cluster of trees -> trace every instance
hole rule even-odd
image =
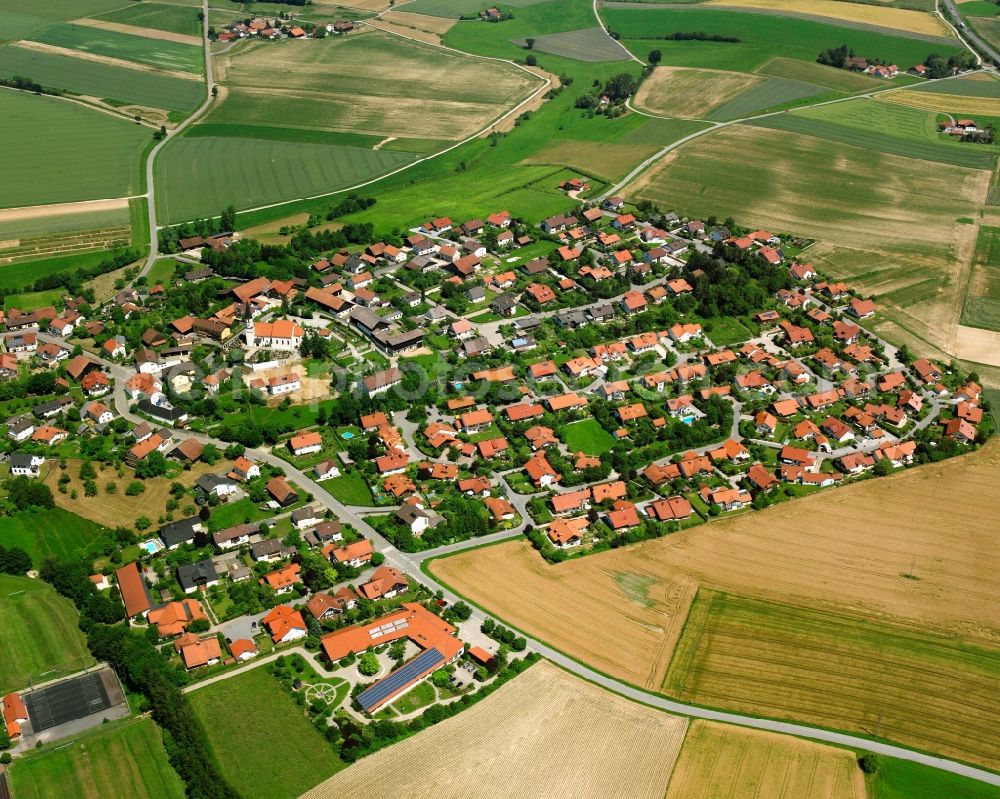
[[[492,618],[486,617],[481,625],[481,632],[502,644],[509,646],[514,652],[522,652],[526,647],[526,641],[523,636],[519,636],[513,631],[499,624],[497,624]]]
[[[326,217],[328,221],[336,219],[346,215],[359,212],[368,209],[376,204],[376,198],[372,197],[359,197],[356,193],[351,193],[328,211]]]
[[[792,283],[788,270],[780,265],[770,264],[755,253],[718,243],[712,256],[697,251],[690,256],[687,267],[692,271],[700,269],[703,273],[694,283],[692,295],[697,304],[696,309],[699,315],[706,318],[725,316],[740,317],[765,306],[768,299],[781,289],[790,287]]]
[[[0,382],[0,401],[23,398],[27,396],[45,396],[53,393],[55,386],[56,374],[52,371],[35,372],[25,377]]]
[[[40,277],[32,283],[19,288],[8,287],[0,290],[0,302],[6,295],[27,292],[45,291],[59,288],[63,288],[70,294],[76,295],[81,294],[92,303],[94,298],[93,291],[83,289],[83,283],[96,277],[118,269],[141,258],[142,254],[139,249],[130,247],[119,247],[111,250],[109,256],[93,266],[78,268],[72,271],[53,273]]]
[[[40,481],[21,476],[7,479],[3,483],[3,487],[7,494],[6,499],[0,503],[0,513],[7,515],[23,510],[40,510],[53,509],[55,505],[51,490],[47,485]]]
[[[602,87],[597,80],[592,88],[596,90],[581,96],[575,101],[575,107],[583,109],[598,109],[601,105],[601,98],[606,96],[608,105],[614,106],[623,104],[638,88],[638,80],[634,76],[627,73],[620,73],[607,80]]]
[[[23,575],[32,568],[32,560],[29,554],[24,550],[18,547],[14,547],[8,548],[0,544],[0,573],[16,575]]]
[[[673,41],[705,41],[716,42],[737,43],[743,40],[734,36],[707,33],[703,31],[692,32],[678,31],[668,34],[659,36],[647,37],[654,39]]]
[[[966,70],[979,68],[973,53],[964,50],[947,58],[935,52],[928,55],[924,62],[926,69],[926,77],[933,79],[951,76],[957,70]]]
[[[55,88],[45,87],[29,77],[25,76],[14,75],[10,78],[0,78],[0,86],[4,86],[24,91],[28,91],[37,94],[48,94],[58,96],[62,96],[62,91]]]
[[[847,67],[849,60],[856,57],[854,50],[845,43],[838,47],[832,48],[828,48],[820,52],[817,58],[818,63],[831,66],[842,69]]]
[[[80,625],[86,632],[86,626],[96,623],[111,624],[124,619],[125,611],[120,600],[100,593],[90,579],[90,564],[82,561],[62,562],[50,558],[42,563],[39,571],[41,579],[51,584],[59,594],[73,601],[81,615]]]

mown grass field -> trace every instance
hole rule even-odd
[[[612,799],[662,799],[687,728],[687,720],[638,705],[569,674],[542,660],[472,707],[447,720],[365,758],[308,792],[302,799],[331,799],[389,794],[408,798],[443,795],[454,797],[512,796],[525,797],[606,797]]]
[[[614,447],[616,443],[614,437],[610,434],[593,418],[563,426],[557,432],[571,453],[582,452],[589,455],[600,455]]]
[[[201,73],[204,67],[202,49],[196,46],[169,41],[158,40],[122,33],[67,23],[46,30],[34,37],[35,41],[54,46],[120,59],[161,69]]]
[[[1000,647],[965,642],[838,613],[702,590],[693,604],[664,684],[664,692],[691,702],[772,717],[803,720],[826,727],[881,736],[913,746],[990,767],[1000,756],[1000,738],[995,734],[1000,705],[1000,694],[994,689],[1000,674]]]
[[[825,87],[798,80],[780,77],[771,77],[762,83],[754,86],[738,96],[714,109],[708,118],[715,121],[722,121],[744,117],[777,106],[799,100],[816,97],[829,93]]]
[[[0,208],[126,196],[139,191],[142,154],[149,140],[150,132],[124,120],[52,98],[5,90],[0,95],[0,115],[4,120],[6,166],[4,178],[0,183]],[[72,147],[67,147],[66,132],[72,132]]]
[[[10,773],[14,794],[19,799],[61,799],[66,796],[84,799],[102,799],[109,796],[129,797],[133,799],[183,799],[185,794],[182,782],[167,760],[160,732],[150,718],[140,718],[104,727],[52,748],[46,748],[18,758]]]
[[[756,70],[758,74],[793,79],[825,87],[830,90],[848,93],[875,89],[883,83],[876,79],[863,74],[843,70],[813,62],[781,57],[776,57]]]
[[[588,62],[629,60],[630,54],[623,46],[608,37],[601,28],[597,26],[580,30],[541,35],[534,38],[533,49],[540,52]],[[519,39],[514,42],[520,45],[527,45],[524,40]]]
[[[16,75],[27,76],[45,86],[84,95],[176,111],[192,111],[205,97],[205,87],[200,82],[153,72],[126,68],[51,52],[46,52],[14,46],[0,47],[0,75],[10,78]]]
[[[777,56],[814,62],[819,52],[845,43],[861,56],[909,66],[921,62],[934,50],[947,56],[960,51],[960,47],[930,42],[901,35],[897,36],[810,20],[755,13],[691,7],[616,8],[609,7],[602,10],[602,15],[609,29],[618,33],[623,43],[639,57],[644,59],[651,48],[661,49],[664,65],[704,67],[751,72]],[[700,31],[740,38],[738,43],[694,41],[680,42],[657,40],[651,37],[679,32]]]
[[[4,24],[0,32],[0,43],[26,37],[36,32],[55,25],[62,20],[76,18],[87,14],[104,12],[120,6],[119,0],[54,0],[45,3],[27,4],[18,0],[0,0],[0,12],[3,16]]]
[[[658,67],[643,82],[635,98],[636,106],[654,113],[676,117],[705,118],[717,107],[735,99],[762,82],[761,78],[751,74],[731,71],[669,67]]]
[[[202,688],[189,695],[193,709],[208,738],[209,753],[226,779],[242,795],[273,799],[294,799],[344,767],[328,744],[274,677],[264,668],[259,668]],[[261,758],[266,752],[266,768]]]
[[[924,799],[928,797],[954,797],[964,799],[999,799],[1000,788],[931,767],[903,760],[882,757],[877,775],[868,779],[868,799]]]
[[[361,183],[412,162],[416,156],[406,153],[326,145],[235,138],[218,138],[182,137],[167,146],[157,161],[157,213],[160,220],[174,222],[217,214],[230,203],[242,208],[295,199],[337,190]]]
[[[199,10],[176,5],[143,2],[119,8],[111,12],[101,14],[97,18],[113,22],[196,36],[201,36],[202,25],[198,18]]]
[[[37,564],[48,557],[64,560],[74,560],[84,556],[93,557],[102,553],[106,544],[110,541],[110,531],[94,522],[59,507],[43,512],[22,511],[5,519],[0,540],[8,546],[16,546],[26,550]]]
[[[691,724],[672,776],[665,799],[748,799],[753,796],[771,799],[867,799],[864,777],[850,751],[777,734],[695,719]]]
[[[86,667],[94,662],[82,633],[78,627],[78,613],[69,600],[59,596],[51,586],[39,580],[9,575],[0,575],[0,635],[4,645],[0,648],[0,692],[5,693],[27,687],[30,680],[37,683]],[[9,546],[6,535],[0,534],[0,541]]]
[[[540,85],[533,77],[508,65],[494,63],[380,33],[363,33],[340,40],[289,41],[252,45],[219,58],[219,74],[227,89],[226,99],[209,116],[207,121],[324,130],[352,131],[372,135],[454,140],[470,135],[504,113]],[[280,84],[272,78],[281,74]]]
[[[456,19],[465,14],[475,14],[482,10],[477,0],[417,0],[407,4],[406,9],[409,12]],[[545,2],[545,0],[512,0],[505,5],[515,8],[522,8]]]
[[[972,97],[1000,98],[1000,80],[984,72],[977,72],[950,80],[916,85],[913,90],[922,92],[951,94]]]

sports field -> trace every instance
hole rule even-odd
[[[747,73],[718,70],[658,67],[643,82],[635,98],[635,106],[662,115],[691,118],[705,118],[713,109],[738,97],[751,88],[765,81],[761,78]]]
[[[204,67],[204,56],[201,47],[190,44],[154,39],[86,26],[67,23],[50,28],[35,36],[33,40],[49,45],[137,63],[160,69],[200,73]]]
[[[630,54],[622,45],[608,36],[598,25],[592,28],[535,36],[533,49],[540,52],[588,62],[629,60]],[[513,41],[520,46],[526,46],[525,39],[518,39]]]
[[[210,754],[223,776],[240,794],[265,799],[295,799],[342,768],[343,764],[304,713],[266,668],[262,667],[201,688],[189,694],[194,713],[207,735]]]
[[[340,40],[289,41],[251,45],[217,59],[217,74],[227,88],[227,97],[206,121],[327,130],[354,131],[371,135],[455,140],[474,133],[515,105],[540,84],[527,73],[509,66],[406,40],[385,33],[364,33]],[[281,75],[280,83],[275,82],[274,75]]]
[[[694,719],[691,724],[671,779],[666,799],[813,799],[867,799],[863,774],[858,767],[854,755],[849,751],[777,734]]]
[[[53,98],[19,92],[5,91],[0,94],[0,118],[4,119],[6,165],[4,178],[0,183],[0,208],[125,196],[138,192],[143,151],[150,138],[150,131],[118,118]],[[72,132],[73,147],[66,147],[65,132]]]
[[[9,773],[16,799],[62,799],[67,796],[82,799],[103,799],[109,796],[129,797],[133,799],[183,799],[185,794],[182,782],[167,760],[160,732],[150,718],[139,718],[104,727],[52,748],[47,748],[19,757]]]
[[[410,797],[444,795],[468,799],[492,797],[573,797],[577,799],[662,799],[685,735],[687,721],[631,702],[572,676],[542,660],[485,699],[456,716],[363,759],[304,795],[301,799],[329,799],[386,794]]]
[[[412,162],[416,156],[408,153],[340,146],[235,138],[182,137],[169,144],[156,162],[158,219],[172,223],[217,214],[229,204],[244,208],[331,192],[367,181]]]
[[[707,6],[719,5],[729,7],[742,7],[788,13],[795,13],[828,18],[843,23],[860,23],[902,32],[933,36],[954,37],[951,31],[940,19],[929,13],[882,6],[873,4],[847,3],[836,0],[708,0]]]
[[[0,638],[4,642],[0,650],[0,694],[27,687],[30,682],[39,683],[73,671],[81,670],[94,662],[83,635],[78,628],[78,615],[70,600],[59,596],[51,586],[39,580],[9,575],[0,575]],[[4,535],[0,538],[6,546],[17,545]]]
[[[895,35],[813,20],[779,16],[772,14],[712,9],[699,5],[688,7],[604,7],[602,15],[609,29],[618,33],[623,43],[640,58],[644,59],[651,48],[661,49],[664,65],[703,67],[752,72],[777,56],[813,62],[821,50],[846,44],[860,55],[902,65],[921,63],[932,50],[949,56],[960,51],[960,47],[899,35]],[[657,35],[698,31],[736,37],[740,42],[684,41],[666,41],[649,38]],[[856,4],[836,3],[852,10]]]
[[[711,523],[652,542],[552,565],[545,563],[526,541],[509,542],[430,562],[430,573],[507,621],[592,666],[641,686],[661,686],[677,636],[697,586],[814,609],[856,613],[881,622],[917,627],[929,633],[996,638],[1000,627],[1000,574],[993,566],[995,524],[991,513],[980,501],[1000,480],[1000,446],[990,445],[968,456],[821,493],[755,513]],[[948,526],[944,529],[937,514],[911,512],[926,505],[929,497],[948,497]],[[587,634],[580,633],[579,618],[588,618]]]
[[[694,703],[772,717],[802,720],[825,727],[881,736],[926,750],[990,767],[1000,756],[1000,736],[996,735],[1000,708],[1000,693],[995,690],[1000,674],[1000,646],[929,635],[914,629],[886,625],[856,616],[701,590],[693,604],[663,687],[666,693]]]
[[[148,70],[139,70],[53,52],[32,49],[11,45],[0,48],[0,76],[9,78],[16,75],[27,76],[45,86],[89,96],[175,111],[191,111],[205,98],[206,89],[202,83]]]
[[[0,540],[8,546],[19,546],[30,553],[37,566],[45,557],[54,557],[61,560],[73,560],[85,555],[94,557],[101,553],[110,536],[109,531],[99,525],[70,511],[58,507],[44,512],[22,511],[3,520],[3,531]]]

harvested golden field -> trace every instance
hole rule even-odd
[[[691,723],[684,747],[674,769],[666,799],[822,799],[865,799],[867,794],[862,773],[850,752],[786,736],[699,720]]]
[[[955,353],[958,358],[978,364],[985,364],[995,366],[1000,366],[1000,332],[960,325],[957,328],[957,336]]]
[[[443,36],[457,23],[456,19],[440,17],[394,9],[381,17],[382,21],[395,23],[406,27],[415,28]]]
[[[853,613],[840,613],[705,590],[698,592],[663,688],[665,692],[693,703],[771,717],[801,720],[817,725],[869,735],[879,735],[911,746],[991,767],[1000,760],[1000,645],[978,644],[879,622]]]
[[[138,516],[145,516],[155,523],[158,517],[165,512],[165,505],[170,496],[169,491],[171,484],[176,481],[187,487],[193,486],[198,477],[209,472],[225,472],[232,466],[230,461],[220,460],[213,466],[199,462],[172,479],[158,478],[142,481],[147,489],[137,496],[126,496],[125,491],[126,486],[135,479],[133,469],[124,466],[125,477],[119,478],[115,469],[109,467],[102,471],[99,464],[94,464],[98,494],[92,497],[85,496],[83,482],[79,477],[81,461],[69,458],[65,472],[56,467],[52,468],[43,480],[51,488],[56,505],[112,529],[119,526],[131,527]],[[66,495],[58,491],[58,480],[62,473],[70,477]],[[105,485],[113,481],[117,486],[114,494],[106,494]],[[77,490],[77,499],[71,499],[72,490]],[[194,503],[189,496],[182,504]]]
[[[684,737],[688,721],[628,701],[577,678],[542,660],[484,700],[460,714],[359,761],[303,795],[302,799],[338,799],[345,797],[384,795],[465,799],[511,797],[572,797],[576,799],[662,799]]]
[[[214,122],[357,132],[373,135],[455,140],[472,134],[507,112],[540,85],[534,77],[510,65],[477,58],[374,30],[339,39],[252,43],[214,59],[217,78],[228,89],[226,98],[210,113],[209,121]]]
[[[657,67],[642,84],[635,98],[635,104],[638,108],[672,117],[693,118],[704,118],[715,108],[733,99],[764,80],[760,77],[752,74],[719,70],[682,68],[678,67]]]
[[[946,113],[975,114],[993,116],[1000,116],[1000,99],[984,97],[980,97],[908,90],[888,92],[881,96],[882,100],[922,109]]]
[[[919,344],[921,339],[954,355],[956,330],[975,245],[975,226],[955,223],[959,218],[976,218],[987,196],[990,172],[907,158],[804,135],[734,125],[679,147],[628,187],[624,192],[692,216],[731,215],[743,224],[788,232],[820,241],[802,256],[833,277],[847,279],[859,290],[876,293],[881,310],[879,331],[895,341]]]
[[[953,37],[951,30],[931,13],[903,9],[843,2],[839,0],[707,0],[706,6],[721,6],[803,14],[820,17],[825,17],[887,28],[898,31],[945,37]]]
[[[813,608],[858,613],[869,619],[919,626],[926,631],[1000,643],[1000,571],[997,554],[999,534],[993,509],[1000,479],[1000,445],[996,442],[969,456],[813,495],[755,513],[718,521],[655,541],[552,565],[543,562],[527,541],[514,541],[430,562],[431,572],[460,593],[471,598],[507,622],[612,675],[646,687],[660,685],[696,585]]]

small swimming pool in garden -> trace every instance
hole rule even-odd
[[[149,554],[154,555],[162,549],[164,545],[159,539],[150,539],[139,544],[140,548]]]
[[[341,437],[345,440],[349,440],[353,438],[354,437],[354,433],[350,431],[345,431],[341,433]]]

